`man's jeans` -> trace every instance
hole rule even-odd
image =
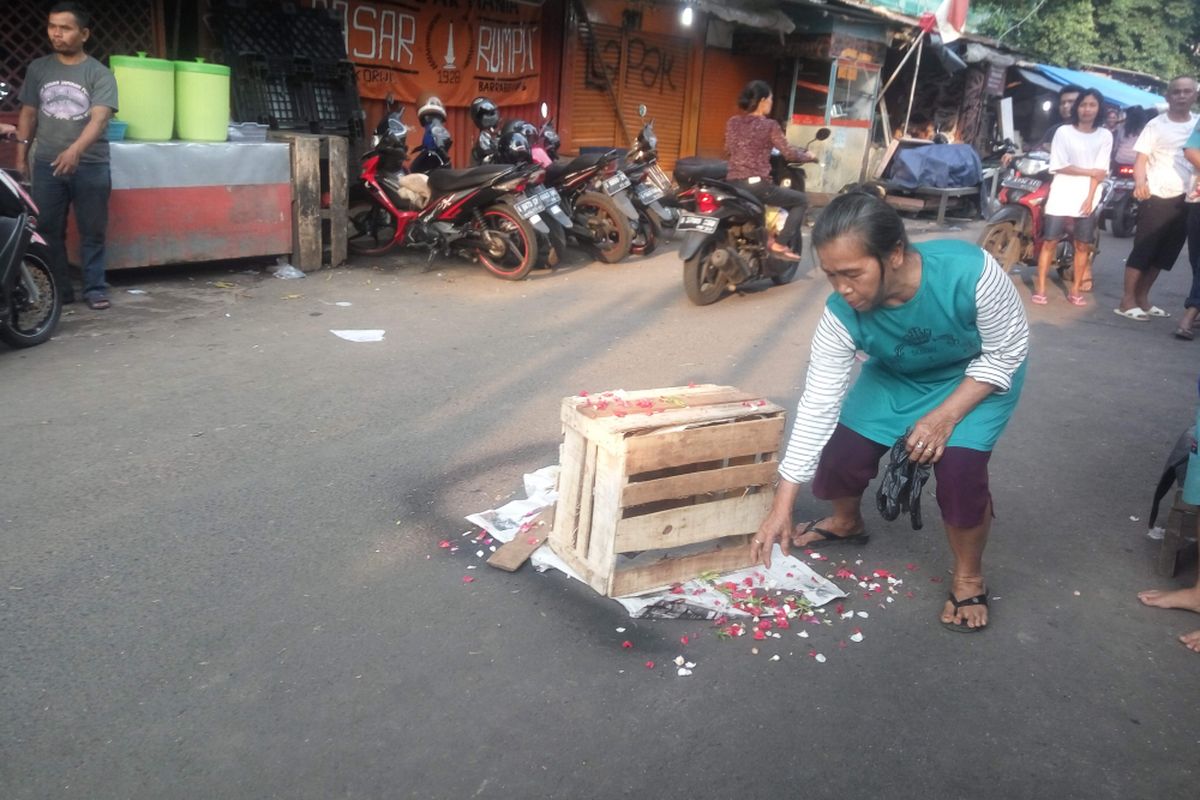
[[[111,181],[109,163],[80,163],[73,175],[56,177],[49,162],[34,161],[32,196],[39,209],[38,229],[49,245],[52,269],[63,296],[70,297],[73,293],[67,269],[66,230],[68,207],[73,207],[80,236],[83,267],[83,296],[105,292],[105,242]]]

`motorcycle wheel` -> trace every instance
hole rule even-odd
[[[630,253],[637,256],[649,256],[656,250],[658,240],[661,230],[657,222],[646,213],[639,213],[637,228],[631,241]]]
[[[1135,199],[1131,195],[1121,199],[1113,209],[1110,221],[1110,229],[1113,236],[1119,238],[1127,238],[1134,235],[1137,221],[1137,208]]]
[[[611,199],[595,192],[584,192],[575,203],[576,219],[584,224],[591,234],[591,240],[581,241],[585,248],[589,249],[595,258],[605,263],[617,263],[630,254],[632,231],[628,220]]]
[[[709,305],[721,297],[729,282],[711,262],[711,256],[716,247],[716,240],[710,240],[690,259],[683,263],[683,279],[685,291],[690,301],[699,306]]]
[[[391,212],[369,200],[361,200],[351,205],[348,215],[347,236],[347,246],[352,253],[363,255],[379,255],[388,252],[394,245],[397,222]]]
[[[978,245],[984,250],[993,256],[1002,267],[1008,271],[1019,262],[1021,250],[1021,236],[1014,221],[1004,221],[988,225],[981,236]]]
[[[521,280],[528,276],[538,259],[538,247],[536,234],[530,225],[520,217],[511,205],[501,203],[490,207],[482,212],[481,232],[501,246],[496,250],[482,248],[477,251],[480,263],[494,275],[507,280]]]
[[[31,274],[39,295],[37,303],[33,304],[25,287],[19,281],[13,288],[8,319],[0,328],[0,338],[11,346],[19,348],[31,347],[47,341],[54,331],[60,319],[62,307],[56,283],[48,263],[48,258],[30,251],[26,256],[24,264]]]

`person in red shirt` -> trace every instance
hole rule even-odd
[[[785,154],[791,161],[804,163],[817,160],[807,150],[790,146],[777,120],[769,117],[774,102],[770,87],[765,81],[755,80],[747,84],[738,99],[738,105],[744,113],[733,116],[726,122],[725,147],[728,160],[727,180],[743,186],[766,204],[787,209],[788,215],[777,241],[770,242],[770,251],[777,257],[793,260],[801,258],[790,246],[798,241],[808,201],[805,193],[777,186],[771,179],[771,152],[773,147]]]

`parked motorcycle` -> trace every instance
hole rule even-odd
[[[631,201],[638,214],[631,243],[631,253],[635,255],[649,255],[655,250],[664,225],[675,222],[673,216],[660,201],[672,190],[671,181],[658,164],[657,153],[657,140],[652,121],[644,122],[622,169],[632,183]],[[639,117],[644,121],[648,108],[643,104],[638,107]]]
[[[1135,184],[1132,164],[1114,164],[1112,183],[1112,188],[1101,211],[1101,221],[1107,223],[1109,232],[1117,238],[1127,238],[1135,234],[1139,204],[1133,193]]]
[[[721,161],[694,158],[677,161],[675,175],[690,208],[681,213],[676,224],[676,233],[685,233],[679,252],[684,262],[683,273],[685,293],[697,305],[712,304],[727,290],[754,279],[769,277],[776,286],[792,281],[800,262],[776,257],[769,252],[769,240],[781,231],[787,216],[787,210],[769,207],[745,188],[726,182],[727,164]],[[800,192],[805,188],[805,178],[801,163],[788,161],[777,153],[772,159],[774,180],[780,185]],[[802,228],[798,226],[794,240],[784,243],[799,255],[802,249]],[[808,144],[829,138],[831,130],[822,127]]]
[[[1000,180],[999,209],[988,218],[978,243],[1008,271],[1018,264],[1036,265],[1043,241],[1044,208],[1050,188],[1049,154],[1041,151],[1029,153],[1012,161]],[[1058,242],[1052,262],[1062,280],[1070,280],[1073,268],[1074,246],[1072,238],[1068,236]],[[1111,177],[1101,183],[1095,203],[1102,208],[1112,186]],[[1090,250],[1088,272],[1100,248],[1098,240]]]
[[[46,242],[36,229],[37,206],[15,178],[6,171],[0,170],[0,339],[15,347],[30,347],[48,341],[61,318],[61,297],[50,264],[49,250]],[[6,83],[0,82],[0,101],[11,91]]]
[[[538,212],[539,205],[525,196],[525,191],[540,184],[545,173],[533,165],[496,164],[467,169],[435,169],[428,176],[406,175],[403,166],[407,153],[407,126],[402,122],[403,108],[387,114],[377,130],[377,145],[363,156],[360,191],[352,195],[348,244],[355,253],[382,254],[401,244],[429,247],[431,254],[458,254],[477,260],[496,276],[514,281],[526,277],[538,258],[536,231],[548,231]],[[422,182],[428,191],[427,200],[418,193]]]

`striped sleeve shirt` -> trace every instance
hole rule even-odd
[[[794,483],[808,482],[814,476],[821,452],[835,429],[849,385],[857,348],[852,336],[843,323],[826,307],[814,333],[805,389],[799,401],[792,431],[779,472],[782,478]],[[997,393],[1008,392],[1013,376],[1024,361],[1028,352],[1029,334],[1028,322],[1016,288],[993,257],[985,253],[985,264],[975,289],[977,327],[981,340],[981,353],[967,364],[965,376],[994,386]]]

